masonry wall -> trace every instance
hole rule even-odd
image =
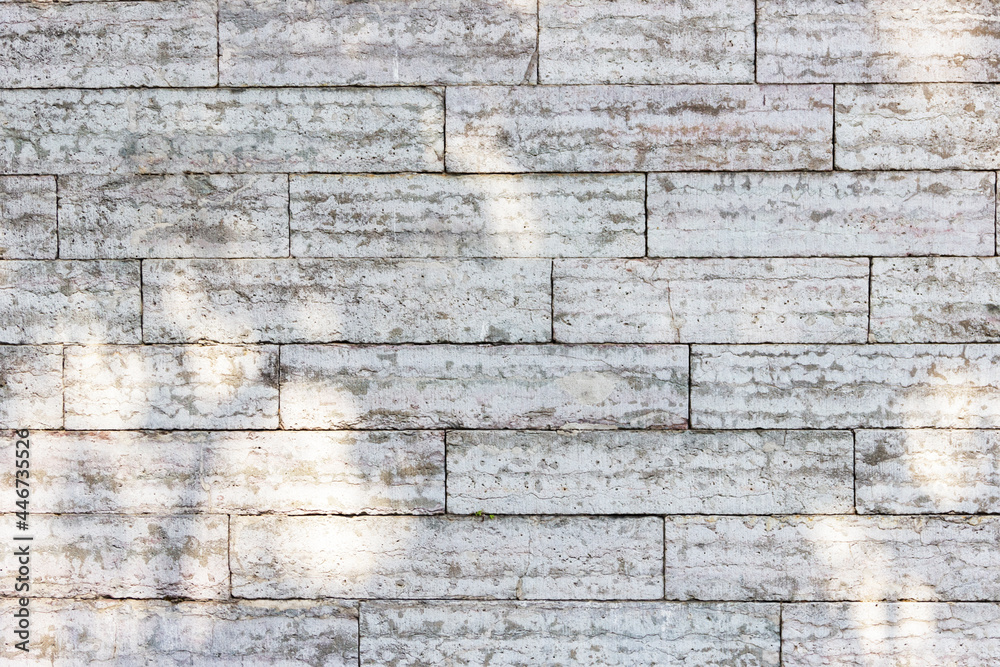
[[[1000,8],[993,0],[176,0],[27,2],[0,0],[0,424],[2,429],[3,661],[15,664],[411,665],[982,666],[1000,663],[1000,260],[997,256],[997,172],[1000,160]],[[15,648],[15,534],[32,540],[30,653]],[[15,428],[30,431],[30,530],[15,528]]]

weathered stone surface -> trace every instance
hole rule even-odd
[[[462,257],[642,256],[645,252],[644,227],[644,185],[642,175],[573,175],[553,174],[466,176],[426,174],[402,174],[394,175],[307,175],[291,177],[292,252],[293,256]]]
[[[989,428],[1000,426],[1000,345],[971,345],[757,346],[693,347],[691,404],[692,424],[699,428],[886,428],[898,427]]]
[[[137,343],[141,341],[141,322],[140,270],[138,262],[94,261],[10,261],[0,262],[0,343]]]
[[[29,520],[31,542],[22,543],[30,545],[31,595],[41,597],[115,597],[148,598],[175,597],[199,599],[216,599],[228,596],[228,518],[224,516],[152,516],[32,514]],[[8,521],[4,528],[5,544],[14,545],[13,534],[26,534],[15,530],[13,521]],[[14,577],[10,576],[0,586],[3,596],[14,596]],[[13,564],[13,556],[8,556],[5,563]]]
[[[539,4],[539,68],[542,83],[610,84],[749,83],[754,82],[754,3],[750,0],[709,0],[662,3],[651,3],[646,0],[600,0],[596,2],[580,2],[576,0],[542,0]]]
[[[60,428],[63,424],[63,355],[61,346],[18,346],[0,345],[0,428],[20,429],[31,428]]]
[[[862,602],[833,604],[825,603],[784,605],[782,614],[783,664],[789,667],[817,667],[831,665],[850,667],[870,667],[874,665],[896,665],[902,667],[991,667],[1000,653],[1000,605],[979,603]]]
[[[0,648],[0,658],[15,664],[44,665],[48,667],[70,667],[83,664],[146,665],[212,665],[230,667],[249,665],[318,665],[333,667],[357,666],[358,656],[357,603],[294,601],[173,602],[154,600],[57,600],[31,599],[31,651],[24,654],[7,641]],[[17,600],[0,600],[0,612],[8,619],[15,612]]]
[[[921,430],[863,430],[856,432],[857,507],[859,512],[868,513],[896,514],[957,512],[962,513],[1000,513],[1000,431],[980,430]]]
[[[647,513],[651,514],[696,513],[745,514],[792,513],[836,513],[853,511],[853,439],[849,432],[730,431],[726,432],[612,431],[581,432],[451,431],[448,435],[448,510],[453,513],[553,514],[566,513],[603,514]]]
[[[994,81],[1000,78],[1000,6],[990,0],[761,0],[758,4],[757,32],[758,80],[762,82],[793,83],[824,82],[881,82]]]
[[[1000,87],[989,84],[926,84],[922,85],[838,85],[836,104],[836,168],[844,169],[1000,169],[1000,153],[996,149],[996,138],[1000,131],[1000,118],[993,112],[1000,103]]]
[[[141,431],[67,432],[31,431],[31,444],[40,454],[33,459],[31,473],[33,511],[60,513],[149,513],[200,512],[256,514],[266,512],[303,513],[435,513],[444,509],[444,438],[441,432],[269,432]],[[14,462],[15,439],[0,440],[0,449]]]
[[[260,260],[197,260],[151,260],[143,266],[144,318],[145,340],[153,342],[190,342],[204,340],[235,343],[250,342],[328,342],[345,341],[371,343],[406,342],[538,342],[549,340],[551,329],[551,267],[549,261],[522,259],[437,260],[316,259]]]
[[[535,81],[536,0],[413,0],[403,3],[386,0],[359,2],[344,0],[221,0],[219,10],[220,74],[223,85],[298,85],[472,83],[519,83]]]
[[[701,85],[661,87],[596,86],[457,87],[447,94],[447,168],[458,172],[716,170],[761,169],[831,169],[832,159],[832,86],[754,86]]]
[[[478,597],[505,599],[654,599],[662,596],[662,524],[660,518],[529,518],[509,517],[483,518],[403,517],[260,517],[232,517],[231,559],[233,596],[255,598],[291,598],[300,597],[429,598]]]
[[[373,89],[288,89],[36,90],[0,90],[0,105],[5,111],[5,121],[0,128],[0,173],[99,174],[118,173],[237,172],[438,171],[442,170],[443,136],[442,92],[414,87]]]
[[[872,268],[872,291],[871,332],[873,340],[881,342],[1000,342],[1000,257],[963,257],[959,258],[935,258],[875,259]]]
[[[208,86],[217,84],[216,4],[211,0],[187,0],[183,2],[128,2],[32,3],[0,2],[0,88],[36,87]]]
[[[275,346],[69,346],[65,353],[65,404],[66,428],[75,429],[199,429],[275,428],[278,424],[278,354]]]
[[[386,602],[363,602],[361,608],[361,665],[437,665],[448,664],[506,666],[523,665],[589,665],[598,666],[683,665],[687,667],[742,665],[749,667],[776,667],[779,663],[779,617],[777,604],[632,603]]]
[[[56,181],[52,176],[0,176],[0,259],[49,259],[57,256]]]
[[[68,258],[271,257],[288,256],[288,184],[286,175],[219,174],[215,175],[126,176],[112,178],[97,176],[62,176],[59,180],[60,256]]]
[[[734,174],[678,173],[648,175],[649,255],[666,257],[751,256],[840,256],[945,254],[994,254],[994,174],[990,173],[923,172],[807,173],[750,173]]]
[[[822,517],[666,517],[665,587],[666,599],[748,600],[908,600],[927,601],[954,600],[995,600],[1000,593],[1000,583],[994,575],[1000,564],[1000,552],[996,548],[1000,535],[1000,517],[898,517],[830,516]]]
[[[658,343],[864,342],[867,338],[868,316],[869,263],[867,259],[786,259],[588,260],[556,260],[552,273],[554,328],[554,339],[561,342],[627,342]]]
[[[614,426],[645,428],[684,427],[687,419],[687,348],[682,346],[368,346],[364,347],[288,345],[281,350],[281,412],[284,428],[544,428]]]

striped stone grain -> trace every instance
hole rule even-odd
[[[57,345],[34,346],[20,345],[0,345],[0,428],[15,429],[42,428],[61,428],[63,424],[63,348]]]
[[[56,179],[50,176],[0,176],[0,259],[55,259],[58,249],[56,211]]]

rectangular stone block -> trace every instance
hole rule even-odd
[[[535,82],[536,0],[413,0],[404,3],[382,0],[361,3],[347,0],[221,0],[219,8],[220,74],[223,85],[351,85],[509,83]]]
[[[679,173],[648,175],[648,255],[666,257],[937,255],[993,255],[995,203],[994,196],[995,179],[993,173],[931,172],[908,172],[752,173],[735,174]]]
[[[0,259],[51,259],[57,257],[56,182],[52,176],[0,176]]]
[[[388,429],[425,428],[474,428],[491,429],[628,427],[635,428],[673,428],[687,426],[688,354],[685,346],[445,346],[291,346],[282,347],[281,416],[285,429],[342,428]]]
[[[242,664],[352,666],[358,665],[357,603],[292,601],[175,602],[154,600],[61,600],[31,599],[31,652],[18,651],[11,640],[0,646],[0,658],[13,664],[42,665],[102,664],[135,665],[176,665],[191,664],[235,666]],[[16,599],[0,600],[0,612],[9,619],[17,607]]]
[[[288,184],[286,175],[215,174],[163,176],[60,176],[59,181],[60,255],[67,258],[283,257],[288,256],[289,247]]]
[[[0,342],[17,344],[34,343],[141,343],[141,321],[140,268],[138,262],[98,261],[50,261],[0,261]]]
[[[470,514],[479,511],[506,514],[635,514],[717,513],[722,514],[853,513],[853,438],[849,432],[729,431],[725,432],[603,431],[573,433],[534,431],[449,431],[448,436],[448,508],[451,513]]]
[[[915,342],[999,342],[1000,335],[1000,257],[962,257],[958,258],[921,258],[875,259],[872,268],[871,334],[874,341],[906,343]]]
[[[503,666],[526,665],[584,665],[603,666],[678,665],[701,667],[736,664],[757,667],[777,667],[779,663],[779,623],[778,604],[743,604],[624,602],[605,603],[583,602],[385,602],[375,601],[361,603],[361,665],[432,665],[455,664]]]
[[[608,86],[461,87],[450,90],[447,99],[447,170],[465,172],[588,171],[761,170],[828,169],[832,168],[832,86],[683,85],[666,87]]]
[[[1000,431],[984,430],[915,430],[862,430],[856,432],[857,508],[862,513],[897,514],[943,513],[1000,514]]]
[[[443,148],[442,91],[411,87],[407,88],[270,89],[0,90],[0,107],[5,108],[5,122],[0,131],[0,173],[106,174],[113,173],[252,172],[256,173],[394,171],[441,171]]]
[[[231,559],[233,596],[251,598],[344,597],[412,599],[479,597],[501,599],[653,599],[662,596],[662,519],[653,517],[634,518],[406,517],[258,517],[232,517]]]
[[[551,330],[551,264],[546,260],[498,259],[460,260],[294,259],[290,260],[158,260],[146,262],[143,271],[145,340],[153,342],[274,342],[278,343],[347,341],[367,343],[412,342],[548,342]]]
[[[757,80],[772,83],[847,82],[884,83],[891,82],[996,81],[1000,76],[1000,6],[989,0],[781,0],[762,0],[758,4],[757,33]]]
[[[18,429],[33,428],[61,428],[63,424],[63,352],[61,346],[20,346],[0,345],[0,428]]]
[[[278,354],[276,346],[115,346],[67,347],[65,355],[65,404],[66,428],[73,429],[265,429],[278,427]]]
[[[642,175],[573,175],[553,174],[466,176],[419,174],[389,175],[307,175],[291,177],[292,252],[293,256],[461,257],[642,256],[645,252],[645,187]]]
[[[90,2],[70,3],[8,2],[0,3],[0,81],[1,88],[81,87],[86,88],[147,86],[213,86],[217,84],[216,4],[210,0],[186,0],[182,2]]]
[[[444,439],[442,432],[301,432],[255,431],[234,432],[190,431],[156,432],[147,431],[31,431],[30,441],[37,454],[32,460],[32,511],[59,513],[187,513],[254,514],[267,512],[376,514],[391,513],[435,513],[443,511],[445,502]],[[14,462],[15,438],[12,433],[0,443],[0,450]]]
[[[554,340],[562,342],[669,343],[866,342],[868,321],[869,259],[779,259],[603,260],[556,260],[552,275]]]
[[[596,84],[754,83],[754,4],[752,0],[705,0],[701,2],[650,3],[644,0],[602,0],[584,3],[567,0],[543,0],[539,4],[539,66],[541,83]]]
[[[228,597],[228,518],[224,516],[183,516],[64,515],[32,514],[29,520],[29,532],[15,531],[13,519],[4,528],[5,543],[14,551],[15,546],[30,545],[31,597],[78,598],[108,597],[217,599]],[[14,597],[14,576],[9,576],[0,586],[3,596]],[[14,534],[33,536],[32,542],[13,542]],[[12,554],[5,562],[14,563]]]
[[[815,603],[784,605],[782,614],[783,664],[789,667],[816,667],[831,665],[850,667],[868,667],[875,665],[954,667],[991,667],[1000,653],[1000,605],[989,603],[858,602],[833,604]]]
[[[667,599],[783,601],[807,601],[914,600],[918,601],[995,600],[1000,592],[1000,581],[993,575],[1000,566],[1000,552],[995,548],[1000,536],[1000,517],[871,517],[867,516],[697,517],[666,517],[665,540],[665,590]]]
[[[1000,425],[1000,345],[957,345],[721,346],[692,348],[691,420],[695,428],[887,428],[910,427],[963,428],[995,428]]]
[[[838,85],[836,105],[836,167],[840,169],[1000,169],[1000,154],[996,150],[995,139],[1000,131],[1000,118],[992,112],[1000,103],[1000,87],[990,84],[959,84],[938,83],[919,85]]]

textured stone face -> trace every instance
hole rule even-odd
[[[282,423],[285,428],[544,428],[617,426],[639,428],[666,428],[684,426],[687,418],[687,348],[680,346],[346,346],[288,346],[282,347]]]
[[[1000,100],[1000,87],[984,84],[940,84],[838,86],[836,117],[836,168],[844,169],[1000,169],[1000,153],[996,149],[996,138],[1000,130],[1000,119],[994,112]]]
[[[294,342],[540,342],[548,340],[551,329],[550,262],[539,260],[374,260],[362,259],[304,260],[168,260],[147,262],[144,267],[144,329],[146,341],[157,342]]]
[[[60,256],[70,258],[247,257],[282,257],[288,255],[287,175],[221,175],[123,176],[110,178],[98,176],[67,176],[59,178]]]
[[[778,605],[764,604],[579,603],[401,602],[363,602],[361,608],[361,665],[417,665],[454,664],[506,666],[544,664],[553,665],[634,666],[660,664],[682,664],[686,667],[706,667],[718,665],[744,665],[748,667],[778,667]]]
[[[826,517],[666,517],[665,583],[666,599],[757,600],[971,600],[994,600],[1000,592],[1000,584],[993,574],[1000,565],[1000,552],[995,548],[1000,536],[1000,520],[996,517],[874,517],[834,516]]]
[[[228,596],[228,518],[224,516],[121,516],[31,514],[31,533],[34,539],[31,543],[31,591],[34,596],[86,598],[99,597],[143,598],[179,597],[197,599],[220,599]],[[13,577],[2,583],[2,592],[8,598],[14,594]],[[3,532],[8,544],[13,544],[13,521]]]
[[[4,107],[5,121],[0,130],[0,172],[11,173],[99,174],[116,173],[364,171],[441,171],[443,150],[441,93],[423,88],[310,90],[309,89],[265,89],[0,91],[0,107]]]
[[[1000,6],[990,0],[761,0],[758,5],[757,38],[759,81],[780,83],[827,82],[873,82],[997,81],[1000,75]]]
[[[232,517],[232,589],[234,596],[251,598],[344,597],[383,598],[434,598],[477,597],[507,599],[653,599],[662,596],[662,520],[658,518],[565,518],[551,519],[504,517],[491,518],[381,517],[261,517]]]
[[[605,431],[572,433],[491,431],[453,431],[448,433],[448,506],[451,513],[553,514],[688,513],[753,514],[810,512],[815,513],[850,512],[853,508],[853,441],[849,432],[729,432]]]
[[[644,187],[642,175],[524,175],[460,176],[420,174],[382,175],[293,176],[291,180],[291,247],[293,256],[457,257],[638,256],[644,254]]]
[[[458,87],[447,94],[447,169],[462,172],[713,170],[752,169],[830,169],[832,158],[832,86],[676,86],[672,87],[550,86],[542,87]],[[705,136],[712,136],[712,142],[700,141]]]
[[[960,258],[912,258],[887,260],[875,259],[872,268],[872,312],[871,331],[873,339],[880,342],[1000,342],[1000,259],[993,257],[964,257]]]
[[[751,256],[846,256],[932,254],[993,254],[994,232],[994,175],[990,173],[928,172],[800,173],[689,174],[651,174],[648,179],[649,255],[666,257]]]
[[[930,513],[1000,513],[1000,431],[980,430],[915,430],[863,430],[856,433],[857,504],[859,512],[889,514]]]
[[[65,399],[66,426],[71,429],[184,428],[275,428],[278,424],[277,348],[273,346],[117,346],[67,347],[65,355],[66,394]]]
[[[61,513],[175,513],[206,512],[248,514],[267,512],[296,513],[437,513],[444,509],[444,435],[439,432],[234,432],[188,431],[164,432],[107,431],[101,432],[31,432],[31,441],[40,454],[32,463],[33,511]],[[0,449],[13,462],[15,441],[12,435],[0,442]]]
[[[56,210],[56,182],[52,176],[0,176],[0,259],[54,259],[57,253]]]
[[[0,342],[21,344],[28,343],[137,343],[141,341],[140,322],[141,304],[139,266],[137,262],[12,261],[0,263]]]
[[[0,428],[18,429],[33,428],[61,428],[63,424],[63,354],[61,346],[20,346],[0,345]]]
[[[598,0],[592,3],[573,0],[542,0],[539,4],[539,68],[542,83],[608,84],[749,83],[754,82],[754,4],[752,0],[708,0],[659,3],[646,0]]]
[[[598,260],[556,260],[553,271],[554,338],[561,342],[669,343],[864,342],[867,338],[869,270],[868,259],[798,259]]]
[[[1000,423],[1000,345],[937,345],[797,346],[693,347],[691,405],[693,426],[700,428],[888,428],[893,427],[996,428]]]
[[[436,0],[355,2],[350,0],[221,0],[219,8],[220,70],[222,85],[338,85],[504,83],[511,84],[535,81],[536,0]]]
[[[69,666],[73,664],[164,665],[207,664],[234,667],[250,664],[315,665],[342,667],[357,666],[357,603],[300,601],[171,602],[155,600],[56,600],[32,599],[30,609],[32,621],[32,651],[27,655],[7,643],[0,647],[0,657],[14,664]],[[17,600],[2,600],[0,612],[9,618],[17,607]]]

